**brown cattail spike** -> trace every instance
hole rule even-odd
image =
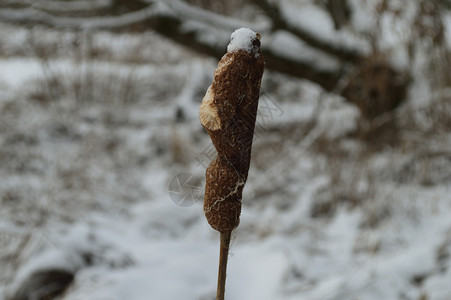
[[[236,30],[232,35],[227,54],[222,57],[214,74],[214,79],[203,100],[200,109],[200,117],[201,123],[210,136],[218,154],[206,171],[206,184],[204,202],[204,211],[210,225],[215,229],[221,232],[229,232],[238,226],[241,207],[242,191],[247,178],[251,154],[251,150],[259,97],[261,80],[264,67],[264,60],[260,50],[260,35],[246,28]]]

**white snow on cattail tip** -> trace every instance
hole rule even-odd
[[[244,50],[250,53],[254,53],[258,56],[258,46],[253,45],[252,41],[256,39],[260,39],[260,35],[248,28],[241,28],[234,31],[231,35],[230,42],[227,48],[227,52],[234,52],[240,50]]]

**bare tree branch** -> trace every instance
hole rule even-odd
[[[47,1],[26,1],[30,4],[35,8],[53,12],[55,13],[79,11],[86,11],[107,8],[111,6],[114,0],[97,0],[63,1],[51,1],[45,0]]]
[[[351,13],[350,10],[349,6],[346,0],[327,0],[325,4],[325,6],[327,9],[334,23],[334,26],[336,30],[338,30],[342,27],[349,22],[349,18]]]
[[[269,31],[269,24],[265,23],[259,23],[246,21],[239,19],[215,13],[214,12],[197,7],[188,4],[183,1],[177,0],[172,0],[167,2],[168,9],[175,13],[180,19],[186,20],[195,20],[207,24],[211,26],[219,29],[232,30],[242,27],[247,27],[259,32],[262,33]]]
[[[218,14],[189,4],[180,0],[108,0],[111,6],[105,7],[106,0],[95,0],[99,13],[77,9],[75,4],[65,5],[60,1],[43,0],[36,2],[29,0],[19,0],[21,5],[11,4],[0,10],[0,21],[25,25],[41,24],[53,27],[75,30],[94,30],[103,29],[111,31],[119,31],[130,30],[142,32],[150,29],[198,53],[220,58],[225,52],[225,45],[232,30],[241,27],[248,27],[258,31],[269,41],[262,49],[266,62],[266,68],[315,83],[329,92],[341,95],[360,110],[363,124],[374,124],[373,120],[385,120],[386,113],[394,111],[405,99],[410,76],[403,71],[396,70],[385,57],[364,54],[339,40],[327,39],[313,30],[308,30],[299,25],[294,24],[295,20],[282,4],[268,0],[252,0],[252,3],[263,11],[266,16],[254,22],[250,22]],[[346,0],[322,0],[328,8],[337,28],[347,21],[345,7],[339,7]],[[386,128],[396,128],[395,119],[389,126],[379,126],[373,131],[374,126],[361,126],[359,134],[371,140],[379,141],[378,134],[384,139]],[[84,7],[87,3],[83,0],[78,4]]]
[[[28,4],[28,7],[19,9],[2,9],[0,12],[0,21],[7,22],[25,24],[44,24],[50,26],[77,29],[112,29],[130,26],[144,22],[148,19],[156,15],[174,16],[183,21],[195,20],[197,22],[203,23],[207,26],[228,30],[232,30],[241,27],[251,27],[258,31],[268,31],[267,24],[259,24],[221,15],[195,7],[188,5],[182,1],[174,0],[165,2],[159,1],[148,1],[145,5],[139,0],[134,0],[139,2],[141,9],[137,10],[130,9],[130,1],[112,0],[108,1],[110,10],[117,6],[122,6],[124,11],[120,15],[106,16],[84,17],[63,17],[58,14],[60,12],[70,12],[79,15],[80,11],[77,7],[83,7],[87,5],[84,1],[74,1],[73,3],[82,2],[78,5],[61,5],[59,1],[41,1],[31,4],[26,1],[21,4]],[[107,9],[106,2],[98,0],[96,8]]]
[[[133,27],[133,29],[145,30],[150,28],[164,36],[199,53],[205,54],[219,58],[224,54],[225,47],[206,41],[200,37],[204,32],[199,29],[192,28],[188,30],[184,26],[187,21],[194,19],[205,23],[204,27],[208,29],[210,25],[215,23],[223,28],[235,29],[238,22],[244,23],[237,26],[261,27],[265,25],[251,26],[250,22],[237,21],[232,18],[221,16],[217,18],[215,14],[205,12],[197,8],[189,7],[179,1],[172,1],[172,6],[163,5],[159,2],[152,3],[140,10],[126,13],[118,16],[96,17],[62,17],[31,8],[21,9],[5,9],[0,11],[0,21],[32,25],[41,24],[53,27],[81,30],[94,30],[98,29],[121,30]],[[267,68],[283,73],[315,82],[330,91],[334,86],[339,76],[338,72],[324,71],[315,68],[308,63],[282,56],[264,48],[263,52],[267,62]]]
[[[262,51],[265,57],[266,63],[268,68],[275,71],[314,82],[321,86],[328,91],[333,91],[339,79],[341,72],[339,71],[334,72],[332,71],[326,71],[317,69],[311,66],[311,64],[305,63],[291,59],[278,55],[271,51],[267,49],[263,49]]]
[[[286,30],[304,41],[311,46],[336,57],[344,61],[354,62],[359,60],[361,57],[359,53],[354,50],[334,45],[325,41],[309,32],[291,24],[284,18],[280,10],[279,6],[271,4],[268,0],[251,0],[254,4],[261,8],[264,13],[273,21],[273,30]]]
[[[99,17],[90,17],[86,18],[76,17],[62,17],[58,16],[31,8],[21,9],[2,9],[0,12],[0,21],[4,22],[25,24],[29,25],[40,24],[61,28],[78,29],[112,29],[112,30],[129,26],[146,21],[159,14],[160,12],[152,6],[149,6],[141,10],[117,16]]]

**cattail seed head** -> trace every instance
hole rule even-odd
[[[219,62],[214,74],[214,79],[203,100],[200,109],[200,121],[210,136],[218,154],[207,169],[206,174],[206,184],[204,200],[204,211],[210,225],[215,229],[221,232],[231,231],[238,226],[241,207],[242,191],[247,178],[250,161],[252,143],[259,98],[260,88],[264,67],[264,60],[260,50],[260,35],[248,29],[243,28],[233,32],[227,52]]]

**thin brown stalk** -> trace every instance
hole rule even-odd
[[[231,231],[225,232],[220,232],[220,255],[219,259],[218,278],[217,291],[216,300],[224,300],[225,290],[226,275],[227,265],[231,235]]]

